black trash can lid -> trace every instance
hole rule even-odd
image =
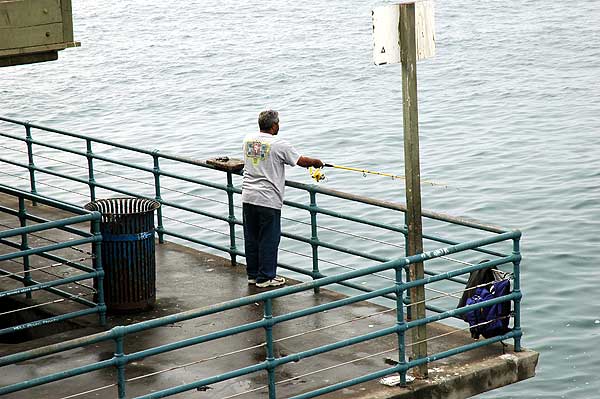
[[[104,215],[127,215],[144,214],[158,209],[161,205],[158,201],[143,198],[123,197],[118,198],[112,198],[93,201],[85,205],[84,208],[91,211],[98,211]]]

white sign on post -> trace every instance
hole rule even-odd
[[[372,13],[373,21],[373,60],[376,65],[399,63],[401,62],[400,53],[400,38],[399,34],[400,12],[400,4],[393,4],[391,5],[386,5],[375,8]],[[415,2],[415,16],[417,60],[429,58],[435,55],[435,34],[434,11],[434,4],[433,0],[419,0]]]

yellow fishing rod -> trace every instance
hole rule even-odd
[[[350,171],[362,173],[364,177],[368,174],[390,177],[394,180],[399,179],[406,180],[406,176],[396,175],[389,173],[375,171],[339,165],[330,164],[325,162],[324,167],[330,167]],[[322,170],[322,168],[313,168],[309,168],[309,172],[314,180],[318,182],[325,179],[325,175]],[[426,184],[434,186],[438,186],[447,187],[447,185],[433,182],[425,180],[421,180],[421,184]]]

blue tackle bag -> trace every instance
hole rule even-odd
[[[511,302],[507,301],[478,309],[468,312],[464,315],[464,319],[469,323],[471,335],[474,339],[478,339],[480,335],[486,338],[502,335],[510,331],[509,325],[511,309]],[[510,294],[510,281],[506,279],[492,282],[489,286],[476,288],[474,294],[466,300],[466,306],[480,303]]]

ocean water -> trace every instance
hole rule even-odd
[[[457,0],[436,3],[436,57],[418,64],[422,178],[445,184],[447,188],[423,186],[423,208],[523,230],[522,266],[524,345],[541,353],[536,378],[479,396],[483,398],[596,398],[600,391],[600,142],[600,3],[595,0],[552,1],[546,0],[471,1]],[[61,52],[57,62],[0,69],[0,115],[198,159],[222,155],[238,155],[242,134],[255,129],[257,112],[267,107],[280,110],[281,134],[304,153],[333,163],[403,174],[401,73],[399,65],[375,66],[371,60],[371,9],[379,3],[367,1],[322,2],[281,0],[277,2],[196,0],[171,2],[81,0],[73,3],[75,37],[83,46]],[[331,170],[324,186],[383,199],[403,201],[404,193],[401,183]],[[297,168],[289,170],[289,179],[310,182],[306,172]],[[0,181],[17,184],[12,177],[2,174]]]

